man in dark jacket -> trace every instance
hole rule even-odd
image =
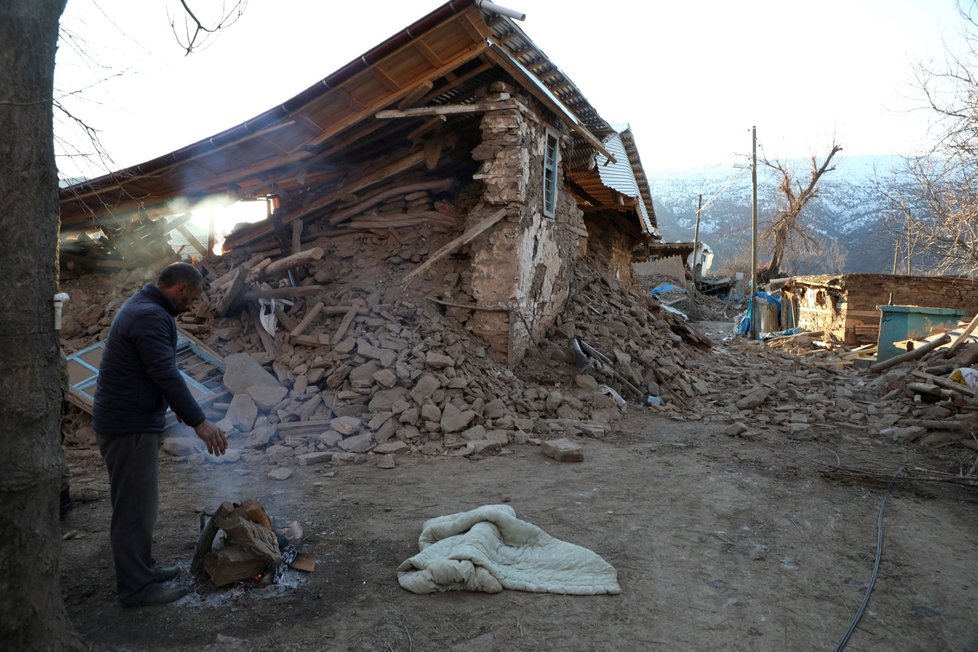
[[[113,320],[101,361],[94,403],[93,422],[99,448],[109,472],[112,508],[111,539],[119,599],[126,607],[169,603],[185,594],[183,589],[166,587],[161,584],[178,575],[178,567],[157,567],[152,554],[152,537],[158,511],[159,456],[167,406],[205,442],[210,453],[221,456],[227,448],[227,437],[217,426],[208,420],[188,389],[176,366],[177,331],[174,316],[188,308],[202,292],[202,277],[194,267],[186,263],[173,263],[162,270],[155,285],[148,284],[123,304]]]

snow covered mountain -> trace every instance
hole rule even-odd
[[[799,274],[850,272],[888,272],[892,270],[895,243],[901,234],[895,224],[894,215],[876,189],[874,179],[887,180],[900,167],[901,159],[895,156],[840,156],[835,159],[836,169],[825,174],[819,182],[820,194],[806,206],[802,219],[825,244],[828,253],[786,260],[791,272]],[[711,166],[648,174],[660,232],[666,241],[692,241],[698,195],[702,194],[705,207],[701,218],[700,239],[713,248],[716,255],[714,270],[749,269],[751,230],[751,176],[749,168]],[[762,232],[781,204],[776,178],[767,167],[758,165],[758,232]],[[798,183],[807,183],[810,173],[810,160],[786,160]],[[767,259],[766,248],[762,244],[758,258],[763,266]]]

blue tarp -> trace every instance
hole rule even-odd
[[[651,296],[654,296],[672,291],[680,291],[685,293],[686,289],[682,287],[671,284],[671,283],[666,282],[659,285],[654,288],[649,290],[648,294]]]

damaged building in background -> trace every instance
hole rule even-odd
[[[240,261],[276,260],[316,250],[341,259],[350,234],[375,238],[369,254],[373,277],[362,282],[410,288],[418,277],[427,278],[426,294],[442,304],[456,322],[485,342],[494,360],[512,366],[553,325],[567,303],[577,262],[586,255],[609,281],[629,285],[634,257],[658,241],[653,205],[634,139],[627,127],[614,128],[597,113],[574,84],[509,17],[477,1],[450,1],[296,96],[242,124],[151,161],[61,190],[62,264],[81,270],[156,267],[174,254],[166,242],[176,228],[205,257],[209,248],[186,229],[193,208],[212,201],[266,200],[269,218],[233,231],[223,244]],[[287,298],[330,281],[329,273],[307,274],[299,267],[280,280],[275,296]],[[218,286],[230,297],[225,309],[251,296],[224,273]],[[393,252],[407,242],[416,245],[408,259]]]

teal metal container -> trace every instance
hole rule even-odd
[[[877,306],[881,313],[878,341],[877,361],[883,361],[905,352],[892,344],[895,342],[926,337],[935,329],[953,329],[968,312],[962,309],[942,308],[901,305],[881,305]]]

